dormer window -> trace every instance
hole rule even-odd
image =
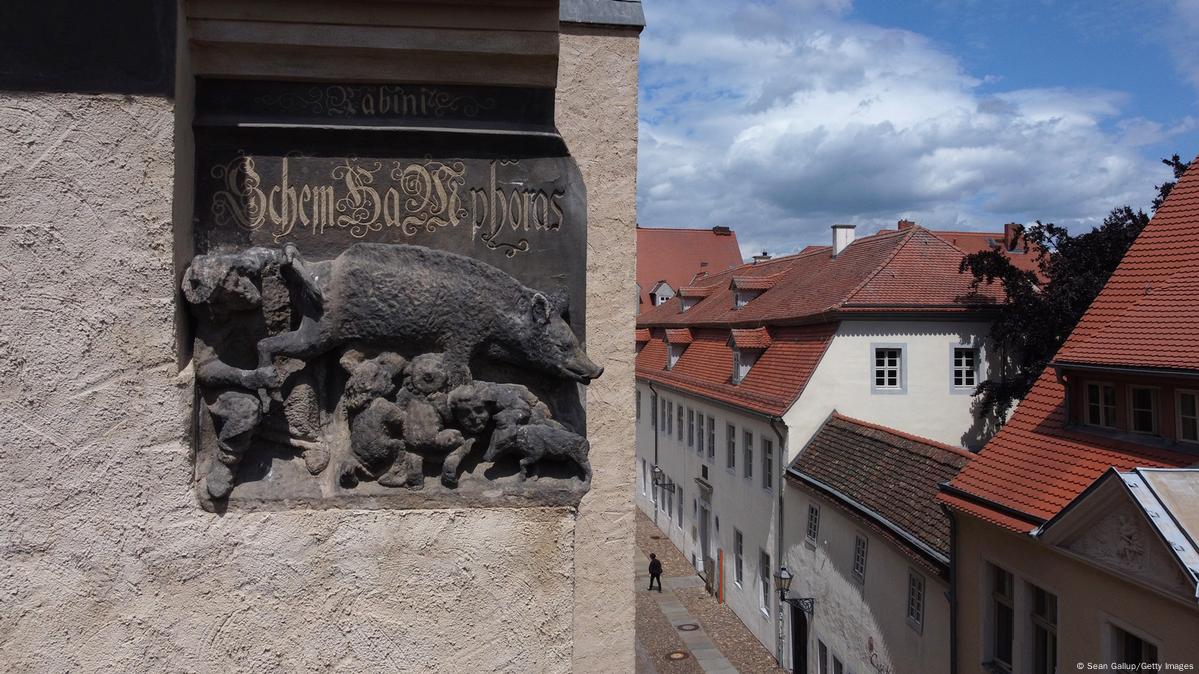
[[[1115,418],[1116,403],[1115,388],[1112,383],[1087,382],[1085,386],[1085,405],[1086,423],[1093,426],[1111,428],[1115,428],[1116,423]]]
[[[736,384],[741,382],[748,374],[761,355],[770,345],[772,340],[766,327],[754,329],[735,329],[731,331],[730,342],[733,355],[733,362],[732,383]]]
[[[687,346],[692,342],[691,329],[666,329],[666,340],[668,349],[666,369],[671,370],[676,365]]]
[[[639,354],[645,344],[649,342],[651,337],[651,331],[647,328],[635,329],[636,351]]]
[[[713,286],[688,286],[680,289],[679,294],[681,311],[686,312],[697,304],[705,297],[709,296],[715,289]]]
[[[1130,418],[1130,429],[1135,433],[1154,434],[1158,433],[1158,389],[1149,387],[1134,386],[1129,388]]]
[[[733,277],[729,287],[733,292],[733,309],[737,310],[745,306],[768,290],[773,287],[779,275],[775,274],[771,276],[755,276]]]

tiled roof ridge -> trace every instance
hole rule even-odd
[[[644,226],[638,223],[637,229],[652,231],[673,231],[714,233],[712,227],[705,228],[683,227],[660,227]],[[737,232],[731,227],[729,227],[729,234],[734,234]],[[725,236],[723,233],[721,236]]]
[[[948,451],[966,459],[973,459],[977,455],[967,450],[931,439],[902,431],[897,429],[851,417],[834,410],[831,417],[859,426],[879,431],[913,442]]]
[[[698,377],[676,373],[671,371],[656,371],[652,372],[642,371],[636,375],[646,379],[653,379],[669,385],[673,382],[690,385],[699,388],[714,388],[722,392],[763,403],[779,406],[786,406],[792,401],[784,396],[775,396],[763,394],[748,390],[726,383],[715,383],[706,381]]]
[[[909,242],[917,230],[924,230],[918,225],[911,228],[903,229],[888,233],[892,235],[905,237],[868,275],[837,302],[826,309],[835,309],[848,303],[854,296],[880,273],[898,254]],[[866,240],[873,237],[867,237],[864,239],[856,240],[848,245],[847,249],[860,241]]]

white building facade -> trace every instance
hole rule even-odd
[[[918,292],[905,292],[904,248],[930,262],[924,246],[938,247],[934,234],[916,227],[920,241],[906,240],[897,252],[868,236],[833,256],[831,248],[751,266],[709,280],[717,289],[682,289],[680,295],[704,297],[683,311],[678,299],[639,317],[638,337],[636,452],[637,476],[635,502],[698,569],[765,647],[788,669],[794,668],[793,619],[776,590],[775,577],[783,563],[796,575],[792,590],[822,581],[807,572],[824,562],[795,548],[807,502],[784,478],[788,466],[834,411],[863,421],[895,428],[957,447],[978,447],[986,430],[973,413],[971,392],[989,373],[993,357],[987,347],[988,311],[944,300],[934,311]],[[866,254],[883,260],[859,278],[840,279],[850,288],[840,305],[819,314],[830,321],[794,327],[805,316],[769,317],[739,327],[727,317],[746,318],[759,303],[766,310],[781,305],[771,294],[802,292],[805,278],[825,288],[829,276],[839,274],[838,262],[863,268]],[[731,276],[751,272],[773,280],[773,286],[744,304],[732,298]],[[936,267],[925,267],[920,274],[946,277],[941,297],[962,297],[957,265],[960,250]],[[742,327],[770,334],[763,349],[740,348],[730,332]],[[852,300],[881,282],[897,301],[855,307]],[[811,629],[804,635],[809,655],[834,644],[847,653],[850,637],[821,639]],[[841,550],[837,531],[850,529],[831,516],[827,521],[828,551]],[[929,613],[927,631],[948,633],[948,618],[938,609]],[[930,593],[942,593],[941,580],[926,579]],[[731,312],[721,316],[704,307],[714,304]],[[738,372],[734,362],[750,363],[747,373]],[[810,655],[808,665],[817,673],[815,657]]]

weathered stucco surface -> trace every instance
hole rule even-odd
[[[174,324],[176,297],[172,258],[173,106],[168,100],[112,96],[0,93],[0,301],[0,471],[7,485],[0,493],[0,647],[5,671],[449,671],[567,671],[571,662],[575,514],[569,509],[446,511],[291,510],[286,512],[209,514],[198,507],[191,482],[189,369],[178,374]],[[627,459],[612,455],[629,447],[605,438],[597,442],[597,482],[596,535],[620,543],[632,530],[611,491],[624,488]],[[597,434],[622,432],[610,399],[602,388],[594,398]],[[600,357],[617,342],[611,322],[595,322]],[[624,272],[597,254],[602,283],[614,283]],[[585,574],[602,562],[593,554],[578,561]]]
[[[634,598],[632,585],[634,532],[633,487],[634,314],[631,310],[634,286],[637,113],[636,109],[638,38],[635,31],[564,26],[560,44],[557,123],[582,171],[588,191],[588,255],[587,350],[606,373],[589,387],[587,400],[588,428],[592,444],[591,459],[596,474],[591,489],[581,504],[575,534],[574,648],[573,669],[577,672],[631,672],[634,668]]]

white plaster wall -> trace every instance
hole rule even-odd
[[[875,535],[842,512],[830,500],[807,489],[788,484],[785,500],[786,564],[795,575],[791,595],[816,598],[809,626],[808,657],[815,672],[819,640],[848,667],[846,671],[906,674],[931,674],[948,671],[950,618],[947,583],[918,567],[889,540]],[[925,579],[923,629],[915,630],[906,621],[908,575],[911,568]],[[868,539],[865,584],[858,583],[852,574],[855,540],[858,534]],[[814,503],[820,508],[819,534],[815,546],[806,542],[808,506]],[[785,652],[790,656],[790,642]]]
[[[638,381],[637,387],[641,392],[642,411],[637,426],[637,504],[689,559],[694,555],[699,564],[701,557],[696,502],[702,493],[694,480],[708,467],[707,481],[712,484],[709,555],[716,559],[718,550],[724,553],[724,599],[770,653],[776,652],[777,604],[773,591],[767,614],[761,610],[758,568],[759,549],[771,556],[770,577],[777,568],[776,538],[777,492],[783,452],[779,438],[765,418],[749,414],[656,384],[654,388],[662,398],[671,401],[675,407],[674,431],[668,437],[659,419],[657,461],[665,476],[681,487],[684,505],[682,527],[678,524],[677,514],[679,493],[673,494],[674,507],[669,514],[653,504],[652,473],[648,484],[642,480],[642,459],[648,475],[654,464],[654,437],[649,408],[652,392],[647,383]],[[706,443],[703,455],[687,445],[687,409],[716,421],[716,450],[713,458],[709,460]],[[772,489],[762,488],[762,436],[774,442],[774,468]],[[743,536],[744,560],[743,583],[739,586],[734,581],[734,529],[740,530]],[[743,433],[746,429],[754,433],[754,462],[752,479],[745,479]],[[727,470],[727,441],[726,428],[729,423],[736,427],[736,463],[734,472]],[[684,406],[683,432],[680,440],[677,425],[677,406]],[[659,493],[662,507],[668,498]]]
[[[978,430],[972,409],[973,399],[969,392],[951,391],[951,346],[970,341],[981,346],[980,380],[987,377],[991,355],[984,342],[991,328],[986,322],[910,321],[843,321],[800,398],[783,417],[789,429],[791,458],[802,448],[834,409],[845,415],[953,445],[975,448],[979,446]],[[871,391],[874,344],[903,344],[906,348],[907,388],[905,393],[875,393]]]

